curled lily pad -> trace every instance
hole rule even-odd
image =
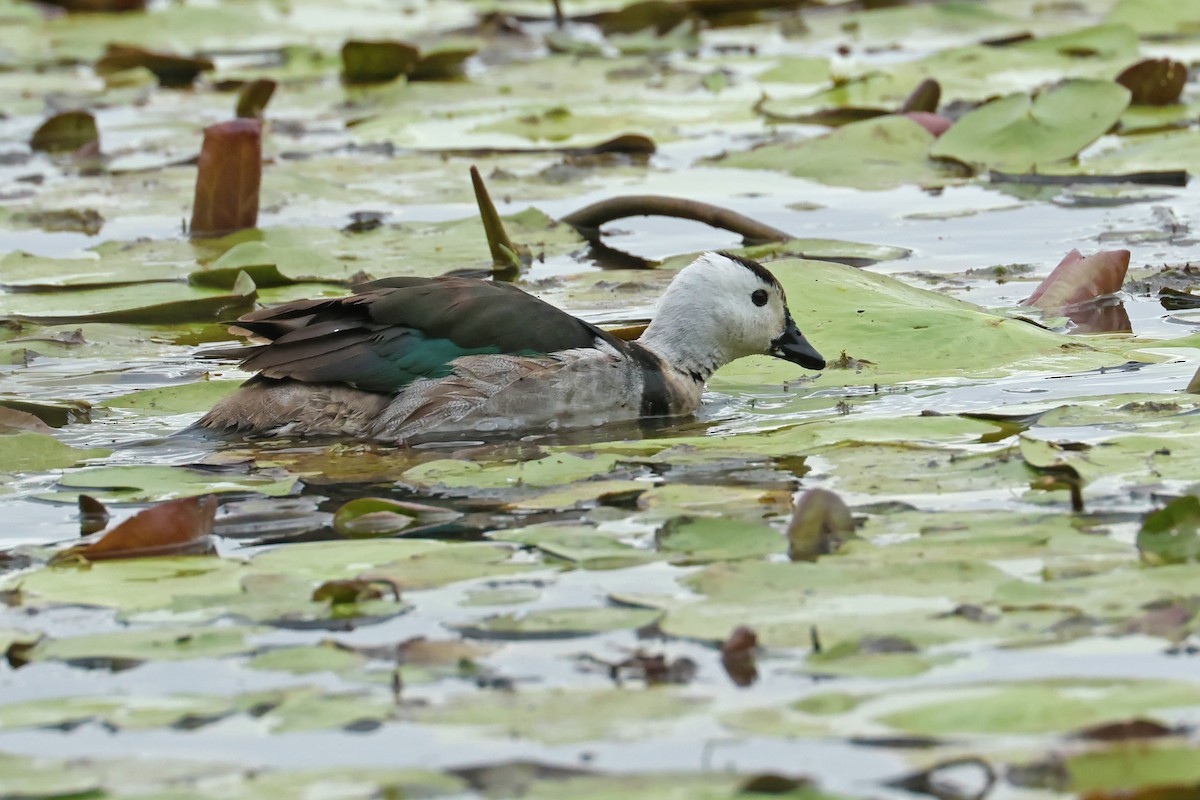
[[[826,489],[810,489],[797,499],[787,531],[789,546],[789,558],[794,561],[801,560],[815,560],[819,556],[836,552],[846,538],[853,536],[855,526],[848,508],[838,495]]]
[[[421,53],[418,61],[408,74],[410,81],[451,80],[463,77],[466,71],[466,61],[477,53],[477,48],[470,46],[456,46],[444,45]]]
[[[1072,250],[1022,304],[1050,310],[1061,310],[1066,307],[1120,291],[1129,264],[1130,250],[1101,251],[1085,258],[1076,250]]]
[[[348,538],[359,538],[390,535],[401,532],[416,526],[423,529],[454,520],[462,516],[460,512],[449,509],[417,503],[380,498],[363,497],[352,500],[344,504],[334,514],[333,527],[342,536]]]
[[[276,88],[276,82],[268,79],[256,79],[245,84],[239,92],[235,113],[237,117],[262,119],[265,109]]]
[[[342,79],[348,83],[377,83],[390,81],[413,72],[420,60],[419,50],[414,46],[398,41],[375,41],[354,40],[345,42],[342,48]]]
[[[1143,560],[1149,564],[1183,563],[1200,559],[1200,498],[1194,495],[1188,495],[1171,501],[1164,507],[1148,515],[1142,525],[1137,537],[1137,545]]]
[[[109,45],[104,55],[95,64],[96,74],[105,75],[140,67],[146,68],[156,76],[161,85],[169,87],[183,87],[190,86],[201,72],[214,70],[214,64],[210,59],[201,57],[187,57],[169,53],[152,51],[136,46],[115,43]]]
[[[66,559],[78,557],[91,561],[121,558],[180,555],[207,552],[210,548],[209,539],[212,533],[217,506],[216,498],[211,495],[184,498],[161,503],[138,513],[98,536],[95,540],[60,553],[58,557]]]
[[[71,111],[58,114],[45,121],[33,134],[30,143],[31,149],[50,152],[74,151],[88,144],[99,144],[99,135],[94,115],[85,111]]]

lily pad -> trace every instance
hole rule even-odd
[[[294,476],[224,471],[207,471],[183,467],[134,465],[97,467],[70,473],[61,477],[58,482],[61,492],[47,495],[45,499],[63,502],[73,502],[76,494],[85,493],[106,501],[138,503],[155,502],[200,494],[239,492],[252,492],[276,497],[291,494],[298,479]]]
[[[481,624],[466,626],[461,629],[468,635],[492,639],[510,639],[565,638],[585,636],[600,632],[641,628],[656,622],[661,615],[657,610],[613,607],[596,608],[569,608],[500,615],[487,618]]]
[[[204,380],[181,385],[141,390],[106,400],[100,403],[101,407],[132,409],[145,413],[174,414],[206,411],[217,402],[235,391],[241,385],[240,381]]]
[[[28,661],[58,661],[89,666],[128,665],[145,661],[174,661],[201,658],[214,658],[247,652],[250,648],[246,637],[262,631],[256,629],[228,627],[208,628],[182,627],[155,627],[144,629],[62,638],[43,639],[21,656]]]
[[[1164,681],[1031,681],[991,686],[972,686],[945,690],[921,705],[883,715],[882,722],[908,732],[929,735],[980,733],[1009,734],[1030,734],[1066,731],[1102,722],[1151,712],[1159,708],[1200,706],[1200,689],[1189,683]]]
[[[1130,96],[1128,89],[1112,82],[1073,80],[1031,97],[1024,94],[1013,94],[987,104],[967,114],[937,140],[930,150],[931,155],[1014,172],[1034,171],[1039,165],[1071,158],[1111,128],[1129,104]]]
[[[402,716],[408,720],[437,725],[459,725],[500,732],[509,736],[552,744],[574,743],[603,738],[612,741],[624,741],[644,739],[667,727],[671,722],[702,710],[707,704],[705,699],[662,687],[652,690],[552,691],[529,691],[510,694],[497,692],[453,700],[443,705],[403,710]]]
[[[52,470],[74,466],[85,460],[107,457],[113,451],[99,448],[85,449],[77,449],[64,444],[52,435],[28,431],[0,435],[0,463],[6,471],[21,472]]]
[[[926,129],[906,117],[888,116],[845,125],[820,137],[760,146],[748,151],[731,153],[714,162],[720,166],[747,169],[770,169],[836,186],[845,186],[868,190],[882,190],[910,183],[926,186],[939,186],[969,176],[965,170],[939,164],[929,159],[928,154],[935,139]]]

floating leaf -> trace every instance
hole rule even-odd
[[[820,556],[836,552],[846,539],[854,535],[855,524],[848,508],[838,495],[828,490],[817,488],[808,490],[796,500],[787,530],[789,546],[789,558],[794,561],[814,561]]]
[[[212,533],[218,501],[212,494],[164,502],[142,511],[116,525],[92,542],[72,548],[59,555],[66,557],[79,556],[90,561],[110,559],[193,554],[206,551],[210,546],[209,539]]]
[[[644,609],[613,607],[596,608],[567,608],[528,612],[523,614],[505,614],[487,618],[480,624],[460,626],[460,632],[471,637],[511,640],[573,638],[606,631],[638,629],[654,623],[661,617],[661,612],[654,609]]]
[[[38,417],[30,413],[0,405],[0,432],[28,431],[47,434],[51,433],[53,429]]]
[[[658,550],[667,555],[676,563],[691,564],[742,558],[753,558],[780,552],[785,544],[778,532],[766,525],[748,523],[730,519],[680,516],[669,520],[655,532],[655,540]]]
[[[93,449],[79,450],[62,443],[52,436],[36,432],[20,432],[0,435],[0,464],[5,472],[29,472],[59,469],[73,466],[84,460],[104,457],[111,454],[111,450],[97,448]]]
[[[651,738],[669,722],[703,710],[709,704],[706,698],[684,694],[677,690],[661,687],[651,691],[608,690],[596,691],[523,691],[512,694],[496,692],[459,696],[442,705],[402,709],[403,716],[413,721],[431,724],[465,725],[500,732],[507,736],[561,745],[605,738],[610,741]]]
[[[1146,517],[1137,536],[1137,546],[1144,562],[1155,565],[1190,562],[1200,559],[1200,497],[1187,495],[1171,501],[1164,507],[1153,512]]]
[[[1176,102],[1182,93],[1188,74],[1187,66],[1171,59],[1146,59],[1127,68],[1116,78],[1116,82],[1130,90],[1132,105],[1142,105],[1162,106]]]
[[[835,186],[847,186],[867,190],[880,190],[911,183],[922,185],[940,185],[968,174],[964,169],[931,161],[928,156],[935,137],[917,123],[903,116],[891,115],[846,125],[826,135],[779,144],[767,144],[748,151],[731,153],[715,161],[716,165],[746,169],[774,169]]]
[[[418,61],[408,74],[409,80],[420,81],[454,80],[463,77],[465,73],[467,60],[476,54],[477,49],[469,46],[457,47],[442,46],[434,50],[421,53]]]
[[[115,465],[90,468],[65,474],[59,479],[58,487],[66,492],[45,498],[74,503],[81,489],[112,502],[150,502],[194,496],[201,493],[254,492],[271,496],[281,496],[290,494],[296,483],[297,477],[241,472],[233,470],[206,470],[160,465]]]
[[[235,116],[241,118],[250,118],[263,119],[265,108],[269,102],[276,88],[276,82],[268,79],[256,79],[245,84],[239,92],[235,110]]]
[[[418,503],[380,498],[363,497],[349,501],[341,506],[334,514],[333,525],[338,534],[346,538],[358,538],[391,535],[398,533],[414,525],[424,529],[431,525],[443,524],[461,517],[461,513],[448,509]]]
[[[61,428],[69,424],[86,423],[91,421],[92,407],[90,403],[80,400],[36,400],[25,398],[0,396],[0,408],[11,410],[31,415],[52,428]]]
[[[192,299],[175,300],[145,306],[120,308],[108,311],[32,315],[28,314],[14,314],[18,319],[44,325],[72,323],[95,323],[99,322],[152,325],[171,325],[185,322],[222,320],[238,316],[254,307],[257,289],[252,279],[244,272],[240,272],[229,294],[213,294],[195,289],[183,292]],[[107,290],[83,291],[66,295],[62,293],[51,295],[47,300],[67,306],[83,307],[90,300],[135,298],[146,293],[145,287],[123,287]],[[176,296],[181,292],[173,291]]]
[[[24,655],[30,661],[59,661],[78,666],[112,669],[126,668],[147,661],[177,661],[201,658],[218,658],[222,656],[244,653],[251,649],[245,638],[263,630],[243,627],[223,627],[161,626],[70,637],[42,639]]]
[[[135,46],[115,43],[108,45],[106,52],[95,64],[96,74],[103,76],[139,67],[147,69],[155,75],[162,86],[176,88],[190,86],[202,71],[210,71],[215,68],[211,59],[199,57],[187,57],[169,53],[153,51]]]
[[[390,81],[413,72],[420,60],[419,52],[416,47],[397,41],[372,41],[352,40],[345,43],[342,48],[342,79],[348,83],[377,83]]]
[[[1022,304],[1060,313],[1065,307],[1085,302],[1119,291],[1124,281],[1131,255],[1129,250],[1100,251],[1085,258],[1078,250],[1071,250]]]
[[[758,674],[756,661],[758,645],[757,635],[751,628],[739,625],[721,645],[722,665],[730,679],[739,687],[746,687],[751,685],[757,680]]]
[[[903,730],[920,734],[937,735],[976,733],[1019,734],[1061,732],[1156,709],[1200,704],[1200,691],[1192,684],[1177,681],[1097,680],[1027,681],[998,685],[966,686],[933,693],[928,702],[911,708],[886,714],[881,721]]]
[[[100,405],[106,408],[117,408],[136,409],[143,413],[154,414],[173,414],[206,411],[217,402],[237,390],[241,385],[242,381],[201,380],[192,383],[141,390],[105,400]]]
[[[30,141],[30,148],[39,151],[54,152],[75,151],[87,145],[99,144],[99,135],[94,116],[87,111],[71,111],[58,114],[45,121],[34,133]]]
[[[1112,82],[1089,80],[1070,80],[1032,97],[1022,93],[1008,95],[967,113],[937,140],[930,150],[931,155],[1014,172],[1033,171],[1040,165],[1070,158],[1111,128],[1129,104],[1129,90]]]

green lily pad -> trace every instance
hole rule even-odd
[[[1137,545],[1144,561],[1150,564],[1179,563],[1200,559],[1200,497],[1189,495],[1171,501],[1164,507],[1147,516],[1138,532]]]
[[[104,501],[138,503],[154,502],[202,494],[217,493],[250,492],[277,497],[291,494],[298,478],[288,475],[281,476],[256,473],[212,472],[183,467],[134,465],[130,466],[105,466],[90,468],[63,475],[58,482],[61,492],[46,495],[44,499],[60,502],[73,502],[79,493],[90,494]]]
[[[402,710],[402,718],[426,724],[470,726],[516,738],[555,744],[575,743],[602,738],[611,741],[628,741],[648,738],[677,720],[701,711],[708,705],[706,699],[668,688],[658,687],[652,690],[548,691],[524,691],[510,694],[495,692],[458,698],[442,705]]]
[[[938,139],[929,151],[931,155],[1013,172],[1034,171],[1039,165],[1071,158],[1113,126],[1129,103],[1129,90],[1113,82],[1072,80],[1032,97],[1024,94],[1013,94],[987,104],[965,115]]]
[[[346,673],[361,670],[368,662],[367,658],[352,650],[338,648],[325,643],[313,646],[302,646],[274,648],[258,654],[248,660],[246,666],[252,669],[287,672],[293,674],[308,674],[318,672]]]
[[[1145,787],[1197,784],[1200,780],[1200,753],[1195,746],[1182,746],[1174,741],[1157,744],[1140,741],[1126,743],[1118,742],[1108,747],[1068,755],[1065,760],[1066,771],[1070,778],[1070,790],[1077,792],[1132,790]]]
[[[1160,681],[1077,680],[1073,681],[1032,681],[990,686],[971,686],[935,692],[929,701],[905,710],[885,714],[880,721],[907,732],[935,736],[976,733],[1011,734],[1031,734],[1060,732],[1148,713],[1161,708],[1200,706],[1200,688],[1184,682]]]
[[[656,543],[660,552],[667,554],[677,563],[692,564],[743,558],[756,558],[786,551],[786,541],[779,532],[766,525],[717,518],[677,517],[666,522],[656,534]]]
[[[776,144],[767,144],[748,151],[730,153],[714,162],[723,167],[778,170],[827,184],[869,190],[880,190],[908,184],[938,186],[969,176],[964,170],[932,161],[927,157],[935,138],[920,125],[903,116],[887,116],[846,125],[822,136]]]
[[[86,568],[50,566],[36,569],[17,576],[10,576],[3,584],[5,588],[20,587],[28,605],[38,607],[44,604],[65,604],[106,606],[128,611],[161,610],[170,600],[163,596],[161,587],[169,583],[175,596],[206,594],[230,594],[240,591],[240,581],[244,573],[240,564],[224,559],[197,556],[191,557],[127,559],[96,562]]]
[[[402,481],[415,485],[451,489],[540,488],[563,485],[610,472],[618,460],[618,456],[562,453],[530,461],[512,463],[486,464],[474,461],[442,460],[431,461],[406,471]]]
[[[246,636],[261,632],[257,629],[224,627],[214,628],[192,627],[157,627],[151,628],[74,637],[44,639],[22,656],[31,661],[43,661],[54,660],[72,663],[172,661],[200,658],[214,658],[246,652],[250,647],[246,640]]]
[[[52,435],[33,432],[18,432],[0,435],[0,463],[6,471],[17,472],[30,472],[61,469],[73,466],[85,460],[107,457],[113,451],[99,448],[77,449],[60,442]]]
[[[1170,0],[1118,0],[1108,12],[1107,22],[1127,25],[1143,36],[1154,35],[1196,34],[1200,27],[1200,11],[1186,3],[1177,3]]]
[[[472,635],[489,638],[504,639],[564,638],[584,636],[607,631],[637,629],[655,623],[662,614],[658,610],[615,607],[595,608],[568,608],[529,612],[522,614],[508,614],[489,617],[481,623],[462,627]]]
[[[141,390],[100,402],[101,407],[133,409],[143,413],[174,414],[206,411],[220,400],[236,391],[242,382],[238,381],[202,380],[191,383],[173,386]]]
[[[509,529],[493,532],[490,536],[494,539],[513,542],[536,547],[547,555],[568,561],[581,568],[598,570],[617,569],[657,560],[663,556],[651,551],[635,547],[620,540],[627,535],[623,533],[609,533],[591,526],[546,524],[517,529]]]

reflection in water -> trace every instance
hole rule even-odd
[[[1123,302],[1120,298],[1111,295],[1090,301],[1067,306],[1061,312],[1070,319],[1075,327],[1069,332],[1083,334],[1116,333],[1132,333],[1132,324]]]

